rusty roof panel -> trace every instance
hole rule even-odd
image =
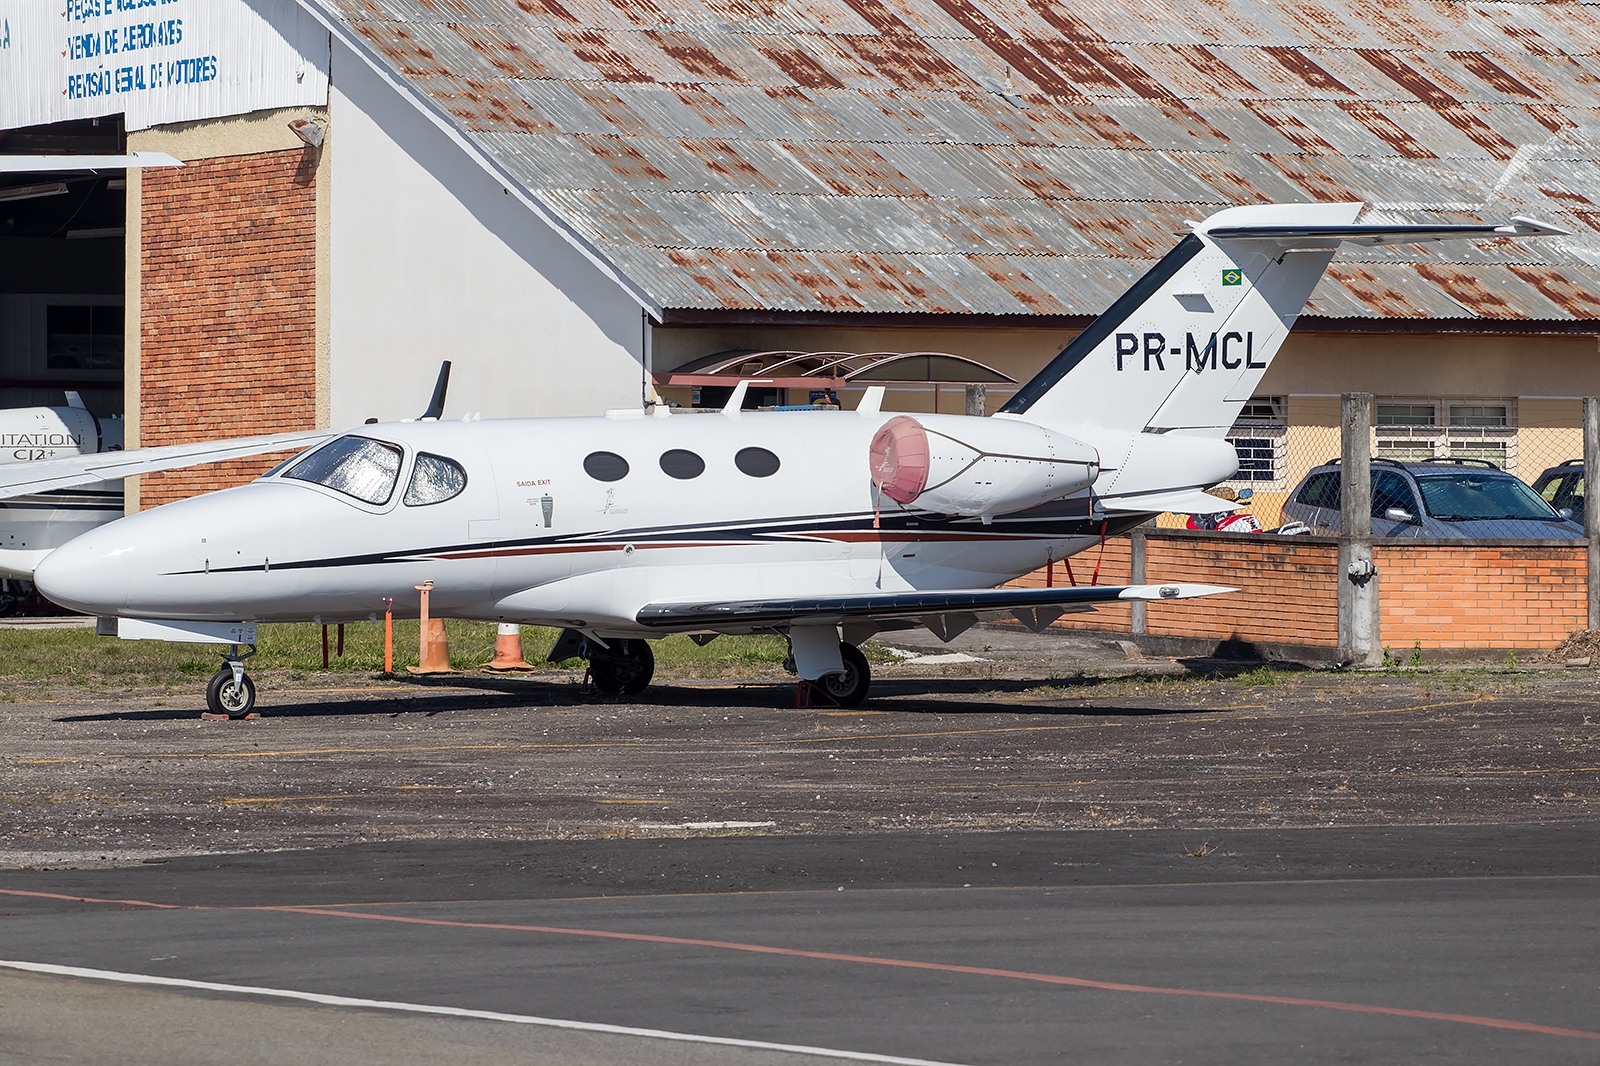
[[[1171,243],[1184,222],[1229,203],[1364,198],[1374,220],[1478,221],[1532,213],[1575,232],[1552,240],[1345,250],[1313,297],[1308,316],[1600,318],[1600,24],[1594,4],[1421,0],[1258,0],[1173,7],[1164,0],[734,0],[300,0],[343,19],[367,48],[661,307],[1079,314],[1098,311]]]

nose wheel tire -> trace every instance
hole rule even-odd
[[[652,649],[647,641],[636,639],[612,640],[612,647],[593,657],[590,662],[590,672],[595,688],[604,695],[613,696],[619,695],[636,696],[644,691],[653,677],[654,661]]]
[[[225,714],[231,719],[242,719],[251,712],[255,704],[256,694],[254,682],[244,674],[236,684],[232,669],[225,666],[210,681],[207,687],[206,698],[208,709],[215,714]]]
[[[853,645],[841,642],[840,650],[844,668],[843,672],[825,676],[816,683],[835,701],[842,707],[852,707],[858,705],[865,698],[871,682],[869,665],[863,653]]]

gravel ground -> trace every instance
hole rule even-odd
[[[1362,675],[1136,659],[1112,643],[998,632],[972,634],[959,658],[883,664],[868,703],[854,710],[793,709],[793,683],[782,675],[715,681],[663,679],[636,703],[582,696],[571,672],[507,678],[463,676],[421,683],[332,675],[261,677],[260,720],[202,722],[200,693],[108,693],[47,684],[12,688],[0,708],[0,866],[115,863],[182,854],[284,849],[423,839],[576,839],[733,834],[826,834],[1140,828],[1216,831],[1253,827],[1577,823],[1600,815],[1600,701],[1589,671],[1492,667]],[[911,654],[951,652],[902,642]]]

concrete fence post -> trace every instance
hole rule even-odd
[[[1355,393],[1341,396],[1341,483],[1342,487],[1338,566],[1339,661],[1354,665],[1376,666],[1382,663],[1379,604],[1379,578],[1374,562],[1371,529],[1371,394]]]
[[[1129,583],[1136,585],[1146,583],[1146,529],[1144,525],[1134,529],[1130,535],[1131,558]],[[1133,635],[1144,635],[1146,631],[1146,602],[1142,600],[1133,600],[1131,608],[1131,619],[1130,630]]]
[[[966,384],[965,389],[965,414],[974,417],[984,417],[986,404],[986,386],[982,384]]]
[[[1600,494],[1591,489],[1600,473],[1600,397],[1584,397],[1583,402],[1583,446],[1585,491],[1583,520],[1585,526],[1587,553],[1587,629],[1600,629]]]

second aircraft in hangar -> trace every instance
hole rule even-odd
[[[1108,601],[1179,599],[1229,590],[1188,584],[1027,589],[995,587],[1167,511],[1198,512],[1230,507],[1201,491],[1235,474],[1238,458],[1225,438],[1342,241],[1377,243],[1547,235],[1563,231],[1522,218],[1500,227],[1356,225],[1362,204],[1258,205],[1224,210],[1203,221],[991,418],[881,413],[875,391],[853,412],[741,412],[738,393],[721,414],[628,410],[603,417],[442,422],[442,386],[424,420],[366,426],[334,436],[247,485],[170,504],[102,526],[49,553],[35,568],[37,586],[55,602],[135,628],[237,644],[253,640],[254,622],[369,619],[391,599],[402,612],[417,609],[414,587],[431,580],[433,615],[560,626],[560,652],[587,657],[602,688],[634,694],[649,684],[653,666],[648,639],[670,633],[785,633],[799,674],[845,706],[865,697],[870,669],[856,645],[877,631],[922,624],[947,639],[983,617],[1014,616],[1033,626]],[[72,460],[32,464],[32,479],[0,471],[0,494],[281,449],[312,434],[126,452],[114,467]],[[214,709],[242,715],[255,697],[235,646],[210,690]]]

